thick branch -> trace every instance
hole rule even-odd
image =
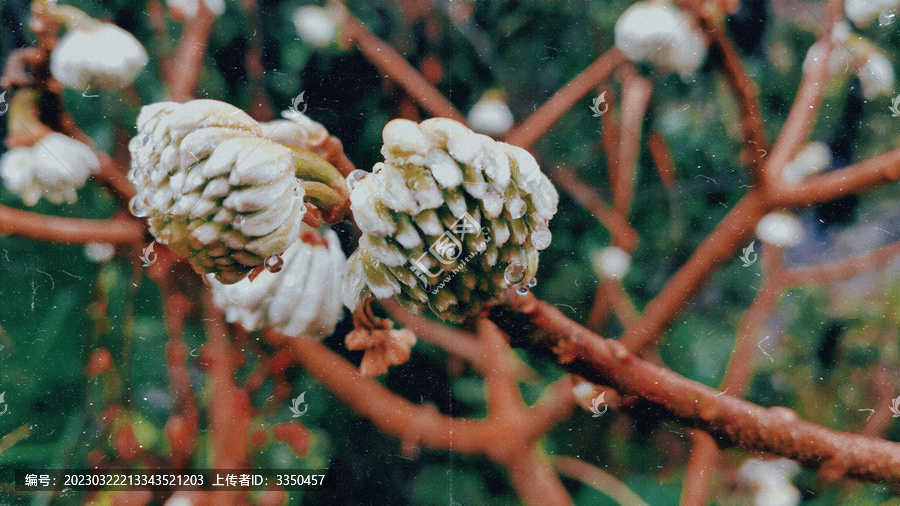
[[[616,341],[601,338],[566,317],[553,306],[528,296],[510,296],[510,303],[515,313],[496,308],[492,311],[491,318],[513,335],[523,336],[522,325],[534,331],[537,342],[543,350],[554,350],[562,367],[593,382],[608,385],[625,395],[636,396],[660,407],[676,420],[709,433],[722,444],[735,444],[749,450],[767,452],[790,458],[812,468],[818,468],[830,480],[844,475],[870,481],[885,481],[900,485],[900,444],[837,431],[800,419],[794,411],[781,407],[765,408],[718,392],[711,388],[638,358]]]
[[[113,243],[137,243],[143,241],[145,230],[140,221],[121,217],[105,220],[80,219],[51,216],[20,210],[0,205],[0,233],[8,235],[18,235],[34,239],[63,243],[85,243],[90,242]]]

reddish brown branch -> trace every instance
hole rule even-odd
[[[622,86],[621,135],[619,140],[616,184],[612,186],[613,193],[614,209],[624,216],[628,215],[631,208],[637,176],[637,166],[640,149],[642,126],[653,89],[652,83],[645,78],[641,77],[631,65],[624,65],[619,69]]]
[[[184,27],[175,58],[168,70],[166,79],[170,87],[169,94],[172,100],[179,102],[185,102],[193,99],[196,87],[203,69],[203,62],[209,37],[212,32],[215,16],[201,0],[198,4],[196,15],[190,19]]]
[[[610,232],[613,238],[613,244],[627,251],[631,251],[637,246],[638,236],[627,220],[624,215],[608,207],[607,205],[594,189],[580,181],[571,169],[559,167],[551,171],[551,176],[554,181],[597,218]]]
[[[740,201],[715,229],[706,237],[684,265],[676,272],[663,289],[646,307],[640,320],[622,336],[621,341],[629,350],[635,351],[639,350],[649,343],[661,338],[666,327],[701,284],[712,272],[714,266],[727,260],[741,241],[753,228],[768,209],[763,203],[760,194],[751,192]]]
[[[709,480],[711,476],[717,469],[717,463],[720,458],[721,453],[715,440],[708,433],[698,430],[690,431],[693,444],[688,462],[680,504],[684,506],[701,506],[707,504],[707,499],[709,492]]]
[[[769,167],[765,176],[767,185],[771,185],[780,179],[782,169],[799,151],[801,147],[807,140],[815,122],[829,76],[829,62],[834,45],[833,29],[842,16],[842,0],[831,0],[826,4],[823,19],[816,44],[821,50],[819,58],[804,75],[797,94],[780,134],[773,146],[769,161]]]
[[[808,206],[837,199],[847,195],[871,189],[900,180],[900,147],[844,168],[809,177],[795,185],[776,186],[772,188],[771,199],[774,205],[786,207],[795,207]]]
[[[621,481],[610,474],[584,461],[570,457],[557,457],[553,459],[553,466],[562,474],[587,484],[610,497],[623,506],[638,506],[647,504]]]
[[[701,26],[711,40],[712,45],[718,48],[721,53],[724,76],[735,97],[739,109],[740,123],[743,139],[743,158],[748,167],[751,184],[755,186],[762,181],[766,165],[765,154],[769,148],[766,137],[756,89],[748,75],[737,50],[728,36],[723,23],[719,21],[720,17],[711,15],[702,5],[691,1],[679,0],[679,4],[691,11],[697,16]]]
[[[435,116],[446,117],[465,123],[465,116],[454,106],[418,71],[401,55],[391,46],[373,34],[356,18],[348,14],[343,27],[345,36],[355,43],[360,50],[382,73],[402,86],[410,96],[423,108]]]
[[[535,330],[534,336],[544,350],[553,350],[560,355],[558,360],[565,369],[596,383],[608,385],[625,395],[634,395],[654,404],[685,425],[706,431],[722,444],[735,444],[749,450],[773,453],[795,460],[809,467],[818,468],[829,480],[845,475],[864,480],[900,483],[900,444],[837,431],[800,419],[794,411],[783,407],[764,408],[719,392],[702,384],[687,379],[669,370],[639,359],[618,342],[601,338],[564,316],[558,309],[531,296],[510,296],[509,302],[511,309],[525,317],[528,326]],[[497,307],[491,317],[508,331],[522,334],[520,323],[516,324],[514,314]]]
[[[528,149],[572,107],[597,85],[607,79],[616,68],[627,61],[625,55],[614,47],[602,55],[588,67],[545,102],[523,122],[506,135],[506,142]]]
[[[122,243],[137,243],[143,240],[145,232],[144,227],[140,221],[122,216],[106,220],[79,219],[44,215],[0,205],[0,233],[8,235],[18,235],[34,239],[62,243],[79,243],[96,242],[117,244]]]

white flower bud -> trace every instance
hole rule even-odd
[[[643,1],[632,4],[619,18],[615,27],[615,43],[633,62],[648,61],[663,71],[676,71],[684,77],[688,77],[696,71],[705,59],[707,51],[707,42],[702,32],[695,24],[693,20],[668,1]]]
[[[88,18],[89,21],[74,24],[70,31],[62,38],[52,52],[50,67],[52,75],[65,86],[79,90],[84,90],[92,86],[108,89],[121,89],[131,85],[148,62],[148,55],[138,40],[128,32],[113,24]]]
[[[74,203],[77,199],[77,190],[82,187],[91,174],[99,171],[100,163],[95,153],[88,147],[76,140],[55,131],[45,135],[31,147],[16,147],[11,149],[0,158],[0,174],[7,189],[21,197],[26,205],[31,206],[36,204],[42,195],[52,202],[58,204],[65,202]]]
[[[500,297],[508,286],[525,291],[537,272],[538,251],[549,246],[551,238],[548,222],[557,211],[558,195],[529,152],[473,132],[456,121],[438,117],[418,124],[407,120],[393,120],[384,127],[382,153],[386,159],[363,178],[354,177],[350,204],[362,235],[359,249],[350,257],[344,301],[352,309],[370,293],[381,299],[394,296],[407,308],[417,312],[429,307],[440,318],[459,321],[479,310],[483,303]]]
[[[346,260],[335,231],[328,230],[325,234],[327,245],[320,243],[321,238],[305,235],[286,250],[282,257],[284,264],[279,272],[262,271],[252,282],[249,277],[230,285],[221,284],[212,274],[206,275],[212,287],[214,303],[225,312],[227,321],[240,323],[243,327],[252,330],[268,326],[288,336],[322,339],[332,333],[343,310],[340,291]]]
[[[803,238],[804,232],[802,224],[796,217],[786,212],[771,212],[763,217],[758,223],[755,229],[755,233],[759,239],[766,243],[781,247],[790,247],[798,245]]]
[[[114,257],[116,250],[114,244],[90,242],[85,245],[85,254],[88,259],[98,263],[103,263],[109,261]]]
[[[499,136],[507,132],[514,122],[514,119],[508,105],[504,99],[504,93],[494,90],[486,93],[476,103],[469,112],[467,116],[467,121],[473,130],[491,136]]]
[[[858,72],[858,74],[862,87],[863,95],[869,100],[884,96],[890,96],[894,93],[895,75],[891,61],[883,54],[879,52],[872,52],[868,56],[865,62]]]
[[[740,467],[738,473],[742,481],[753,489],[755,506],[794,506],[800,503],[801,493],[791,482],[793,476],[799,472],[799,465],[794,461],[784,458],[772,460],[747,459]]]
[[[630,269],[630,256],[627,252],[620,248],[612,246],[603,248],[594,252],[591,256],[591,260],[594,268],[597,274],[600,278],[619,280],[623,279]]]
[[[224,13],[225,9],[225,5],[224,0],[165,0],[167,5],[178,17],[187,18],[191,18],[195,17],[198,11],[200,2],[202,1],[213,15],[218,16]]]
[[[260,124],[264,137],[283,144],[299,147],[310,151],[324,157],[327,154],[322,145],[330,135],[325,127],[302,113],[287,110],[282,112],[283,119],[270,121]]]
[[[337,38],[340,28],[344,21],[345,15],[343,6],[331,4],[327,7],[309,5],[298,8],[291,16],[296,30],[301,39],[308,44],[317,47],[325,47],[329,45]]]
[[[846,15],[854,24],[860,27],[865,27],[880,16],[882,13],[891,11],[900,7],[900,0],[845,0],[844,6]]]
[[[226,103],[210,100],[196,100],[183,104],[164,102],[143,107],[137,122],[138,134],[131,142],[132,169],[128,175],[138,189],[131,209],[136,216],[148,216],[151,231],[158,240],[189,260],[198,273],[215,273],[222,283],[235,283],[269,257],[282,253],[295,241],[306,210],[303,197],[314,202],[324,212],[347,195],[340,173],[326,162],[309,151],[280,144],[263,137],[260,125],[242,111]]]
[[[801,149],[794,159],[783,168],[782,175],[783,180],[789,183],[796,183],[811,175],[822,171],[832,163],[832,154],[830,149],[826,144],[817,141],[809,143]]]

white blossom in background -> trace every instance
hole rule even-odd
[[[201,1],[213,15],[218,16],[224,13],[225,9],[225,5],[224,0],[166,0],[167,5],[177,17],[186,18],[191,18],[195,17],[199,9],[199,5]]]
[[[539,251],[547,248],[552,240],[548,224],[557,211],[558,193],[527,151],[473,132],[458,122],[444,118],[433,118],[420,123],[397,119],[388,123],[383,131],[385,161],[376,165],[372,173],[360,171],[351,175],[351,208],[362,235],[359,248],[350,256],[344,299],[349,308],[354,308],[370,293],[379,298],[395,296],[400,303],[416,313],[429,307],[440,318],[458,321],[478,311],[483,303],[499,298],[508,287],[526,291],[537,271]],[[462,235],[453,229],[460,219],[474,220],[473,227],[480,229]],[[432,252],[437,243],[440,257]],[[430,280],[420,285],[422,276]]]
[[[786,212],[777,211],[766,214],[758,223],[755,229],[755,233],[760,240],[766,243],[781,247],[790,247],[798,245],[804,236],[804,230],[802,224],[794,215]]]
[[[108,243],[102,243],[90,242],[85,245],[85,254],[87,258],[96,263],[104,263],[112,259],[115,255],[116,250],[115,245]]]
[[[630,267],[630,255],[622,249],[617,247],[612,246],[599,249],[591,254],[591,261],[594,268],[599,277],[603,279],[610,279],[619,280],[623,279],[628,272]]]
[[[739,469],[738,473],[741,480],[753,490],[753,505],[758,506],[795,506],[800,503],[801,496],[800,492],[792,483],[792,479],[799,471],[799,465],[794,461],[784,458],[772,460],[751,459],[745,461]]]
[[[132,213],[140,217],[147,216],[151,231],[158,241],[169,246],[176,254],[187,258],[198,273],[214,273],[222,283],[234,283],[265,262],[270,269],[278,264],[278,257],[295,241],[306,210],[304,199],[314,202],[324,213],[329,203],[346,198],[346,185],[335,168],[311,152],[265,139],[258,123],[236,107],[215,100],[195,100],[184,104],[162,102],[145,106],[137,119],[138,135],[131,140],[132,167],[128,177],[136,184],[137,194],[132,201]]]
[[[789,183],[796,183],[811,175],[825,170],[832,162],[832,153],[829,147],[821,142],[817,141],[806,144],[794,158],[794,159],[783,168],[782,175],[783,180]]]
[[[833,76],[851,72],[856,73],[861,82],[863,94],[869,100],[885,96],[892,96],[895,83],[895,73],[891,62],[877,46],[868,40],[858,35],[852,34],[850,26],[844,21],[836,26],[833,35],[835,41],[829,61],[829,75]],[[821,43],[817,42],[810,47],[803,63],[803,69],[805,73],[810,72],[814,63],[824,57],[824,49]]]
[[[513,124],[514,120],[512,113],[505,99],[505,95],[502,91],[496,90],[491,90],[483,95],[476,103],[469,112],[467,116],[467,121],[470,127],[477,132],[492,136],[499,136],[507,132]]]
[[[134,36],[116,25],[91,18],[82,12],[70,6],[58,6],[59,11],[66,14],[60,17],[69,29],[52,51],[50,61],[50,69],[53,76],[65,86],[79,90],[85,90],[92,86],[108,89],[120,89],[130,86],[148,63],[148,56],[144,48]]]
[[[301,39],[308,44],[320,48],[328,46],[335,41],[346,16],[343,5],[335,3],[331,3],[326,7],[307,5],[299,8],[292,14],[292,20],[296,30]]]
[[[858,74],[862,87],[863,94],[866,98],[871,100],[879,97],[892,96],[894,92],[895,78],[894,70],[891,62],[883,53],[877,52],[873,52],[867,56],[866,60],[858,72]]]
[[[221,284],[211,273],[207,275],[212,291],[214,303],[223,310],[228,322],[237,322],[250,331],[267,326],[289,336],[321,339],[332,333],[342,313],[341,287],[346,260],[335,231],[328,230],[323,238],[312,232],[306,232],[288,248],[282,256],[284,264],[279,272],[262,271],[252,282],[249,277],[230,285]]]
[[[844,7],[847,18],[851,20],[856,26],[864,27],[870,24],[882,14],[890,12],[900,7],[900,0],[845,0]]]
[[[16,194],[29,206],[36,205],[42,195],[54,204],[73,203],[77,200],[77,190],[83,186],[90,175],[99,171],[100,163],[92,149],[78,141],[60,133],[52,132],[44,135],[32,147],[14,147],[0,157],[0,174],[7,189]]]
[[[633,3],[619,18],[615,27],[615,42],[617,47],[624,52],[629,59],[635,62],[648,61],[661,70],[668,72],[674,71],[685,77],[692,75],[704,61],[707,51],[707,42],[702,31],[696,25],[693,19],[668,1],[662,0],[652,0]]]

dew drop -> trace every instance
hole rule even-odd
[[[529,288],[525,286],[521,286],[516,289],[516,293],[523,296],[528,294],[529,292]]]
[[[536,286],[537,282],[536,278],[532,278],[527,284],[528,287],[531,288],[535,286]]]
[[[283,258],[279,255],[274,255],[267,258],[265,262],[265,268],[271,273],[276,273],[282,270],[284,263]]]
[[[896,17],[894,12],[884,12],[880,14],[878,19],[880,26],[887,26],[893,23]]]
[[[352,191],[367,175],[368,177],[368,172],[358,169],[351,172],[347,177],[347,182],[348,188]]]
[[[150,136],[145,134],[142,140],[142,146],[146,146],[150,139]]]
[[[135,196],[130,200],[129,205],[129,209],[132,214],[136,217],[140,218],[144,217],[148,214],[145,209],[138,196]]]
[[[233,220],[233,224],[238,226],[245,222],[245,216],[241,214],[238,214]]]
[[[525,266],[520,263],[515,262],[508,265],[505,270],[504,275],[504,279],[509,285],[513,285],[519,283],[524,279],[525,275]]]

